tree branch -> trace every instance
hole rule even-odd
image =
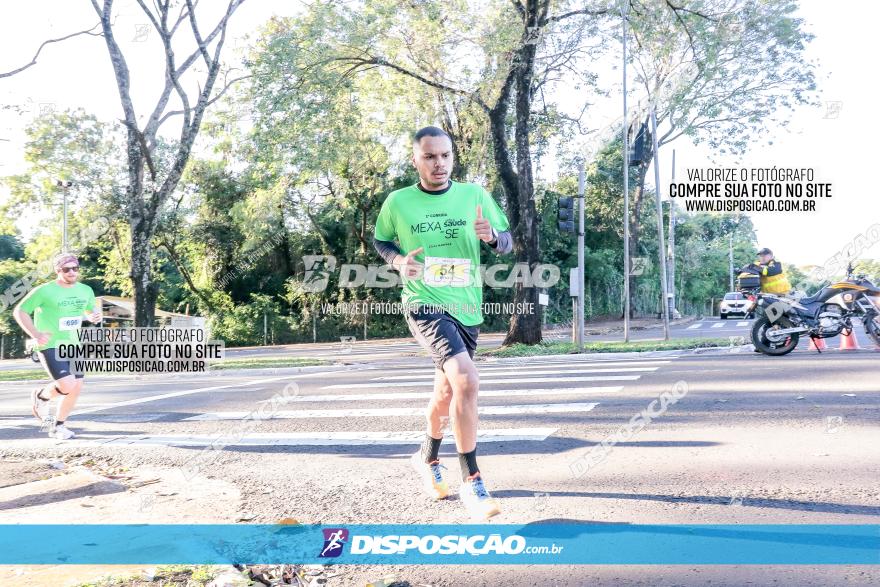
[[[585,15],[596,16],[603,15],[608,13],[608,9],[598,9],[594,10],[590,9],[581,9],[577,10],[574,10],[556,15],[545,18],[547,19],[542,19],[542,25],[561,21],[573,16],[580,15]]]
[[[525,10],[520,0],[510,0],[512,4],[518,13],[521,17],[525,17]]]
[[[351,67],[343,75],[347,75],[364,66],[373,65],[387,67],[432,87],[456,94],[471,98],[485,111],[489,112],[489,107],[477,94],[430,79],[418,73],[378,57],[371,57],[338,57],[327,60],[343,63],[352,63]]]
[[[35,65],[44,47],[50,44],[61,42],[80,35],[98,36],[102,36],[102,33],[96,33],[92,31],[101,26],[100,22],[91,28],[61,37],[44,41],[39,47],[29,63],[7,72],[0,72],[0,78],[10,77],[19,73]]]

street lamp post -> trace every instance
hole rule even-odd
[[[667,276],[669,300],[668,304],[670,316],[675,318],[677,313],[675,302],[675,234],[676,228],[675,207],[675,203],[673,199],[669,197],[669,218],[667,268]],[[673,148],[672,155],[672,171],[671,182],[675,183],[675,151]]]
[[[68,199],[68,190],[73,184],[73,182],[68,180],[57,180],[57,186],[61,188],[63,193],[62,230],[62,252],[68,252],[68,225],[67,221]]]

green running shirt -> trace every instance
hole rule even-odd
[[[480,242],[474,230],[478,204],[482,209],[482,215],[497,232],[509,231],[509,223],[503,211],[486,190],[476,184],[452,182],[449,190],[442,194],[436,195],[426,193],[414,185],[392,192],[383,203],[376,222],[375,235],[376,240],[391,241],[397,240],[403,255],[422,246],[425,250],[414,257],[425,265],[422,277],[404,279],[402,304],[426,304],[439,306],[466,326],[476,326],[482,323],[482,281],[480,271]]]
[[[85,312],[93,310],[96,300],[92,288],[82,283],[77,283],[69,287],[60,286],[55,280],[33,289],[21,302],[20,308],[28,314],[33,314],[34,324],[38,331],[51,333],[51,337],[47,344],[34,347],[39,351],[49,348],[57,348],[62,344],[78,344],[79,340],[77,335]]]

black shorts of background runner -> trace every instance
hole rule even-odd
[[[83,373],[76,374],[72,373],[70,360],[59,360],[56,355],[56,348],[48,348],[38,352],[43,358],[42,364],[53,380],[58,380],[69,375],[74,374],[76,379],[81,379],[85,377]]]
[[[479,328],[475,326],[466,326],[444,311],[427,311],[422,306],[417,309],[409,311],[405,314],[405,318],[411,332],[419,344],[429,352],[436,367],[441,370],[447,359],[464,351],[473,359],[477,344]]]

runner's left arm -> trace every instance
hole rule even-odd
[[[508,219],[499,205],[486,190],[482,190],[481,196],[478,200],[478,204],[481,206],[483,217],[489,221],[492,230],[495,234],[495,239],[487,242],[495,253],[502,254],[510,253],[513,249],[513,242]]]
[[[84,314],[89,322],[96,324],[102,322],[102,309],[101,304],[94,295],[94,291],[90,288],[88,297],[85,306]]]
[[[512,234],[508,231],[496,232],[496,236],[495,241],[489,241],[487,244],[493,248],[494,252],[501,254],[509,253],[513,250]]]

